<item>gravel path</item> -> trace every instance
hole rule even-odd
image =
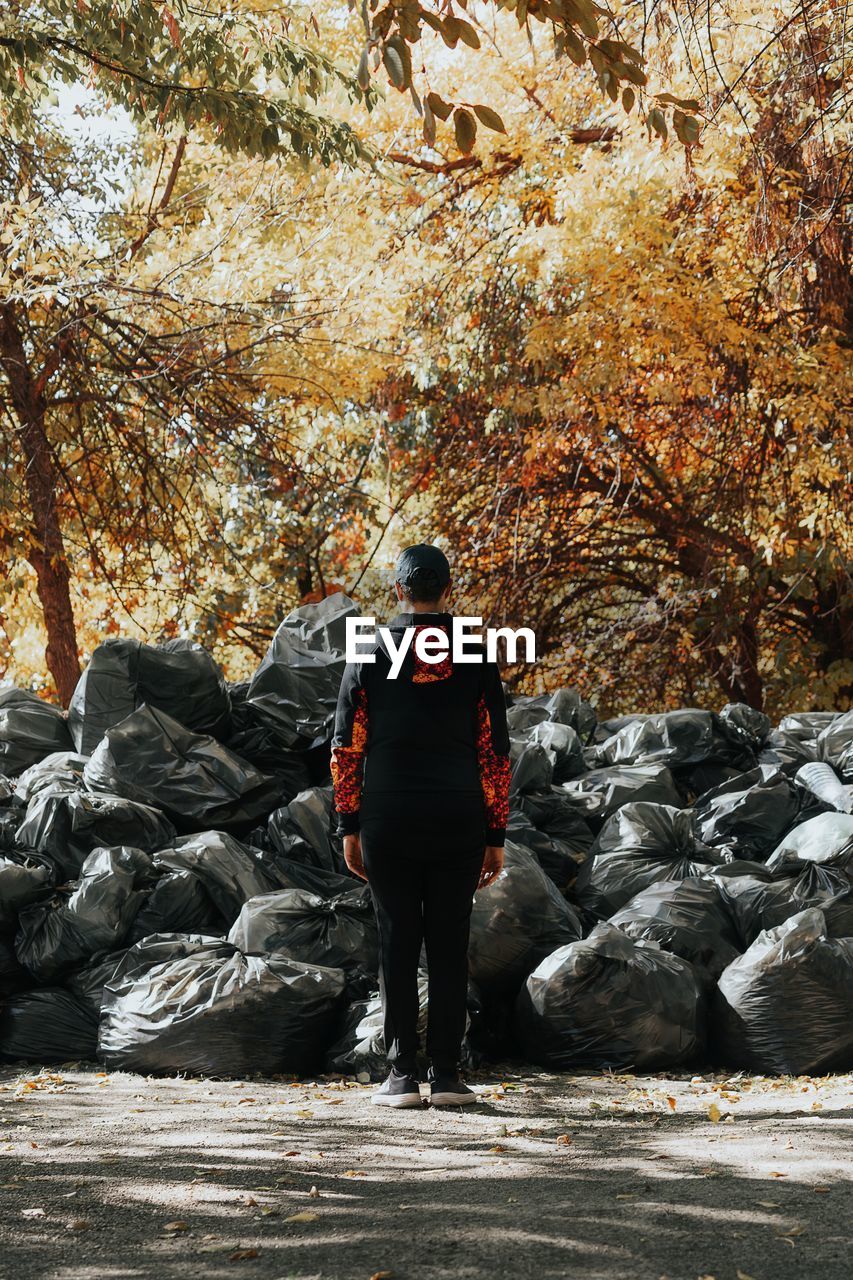
[[[54,1070],[0,1068],[2,1227],[1,1280],[134,1280],[179,1277],[244,1277],[248,1280],[397,1280],[541,1280],[570,1276],[574,1280],[845,1280],[851,1273],[853,1077],[778,1079],[714,1076],[555,1075],[501,1067],[498,1074],[468,1074],[482,1098],[475,1108],[395,1111],[371,1105],[369,1085],[332,1078],[306,1082],[153,1078],[71,1064]]]

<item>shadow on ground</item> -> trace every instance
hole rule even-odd
[[[256,1277],[260,1280],[364,1280],[386,1271],[399,1280],[574,1277],[578,1280],[744,1280],[840,1280],[849,1275],[850,1170],[853,1105],[850,1076],[778,1081],[706,1075],[702,1079],[516,1073],[468,1076],[483,1097],[475,1109],[393,1111],[370,1104],[371,1087],[338,1080],[307,1082],[185,1080],[76,1069],[26,1070],[0,1069],[3,1214],[1,1280],[139,1280],[144,1277]]]

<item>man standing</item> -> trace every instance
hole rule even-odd
[[[417,976],[421,945],[425,945],[428,974],[428,1014],[426,1044],[430,1100],[435,1106],[474,1103],[478,1096],[459,1079],[459,1068],[466,1017],[469,927],[474,892],[492,882],[502,868],[511,772],[505,698],[496,662],[454,662],[450,650],[452,614],[447,611],[452,586],[449,563],[438,547],[418,543],[402,552],[395,567],[395,594],[405,608],[387,628],[399,653],[407,629],[415,629],[397,678],[388,678],[394,656],[380,636],[373,647],[375,662],[346,664],[338,699],[331,765],[336,810],[347,866],[370,884],[379,928],[380,985],[389,1076],[372,1098],[380,1106],[421,1105],[417,1059],[419,1006]],[[442,632],[447,635],[447,652],[428,662],[415,651],[417,635],[428,629],[423,652],[438,656]]]

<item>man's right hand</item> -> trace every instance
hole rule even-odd
[[[487,886],[498,876],[503,867],[504,861],[504,846],[486,846],[484,858],[477,888],[479,889]]]
[[[344,857],[347,867],[356,875],[364,880],[368,879],[363,863],[360,836],[357,834],[345,835],[343,841]]]

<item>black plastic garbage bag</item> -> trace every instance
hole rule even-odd
[[[696,837],[690,811],[646,802],[628,803],[610,817],[596,839],[592,855],[580,868],[572,896],[591,919],[606,920],[624,906],[639,892],[660,881],[681,880],[700,875],[722,859],[720,854],[704,845]]]
[[[583,743],[590,741],[596,727],[596,715],[594,709],[574,689],[562,688],[550,694],[534,695],[522,695],[515,698],[507,709],[507,721],[511,733],[527,730],[543,722],[552,722],[569,726],[574,729]]]
[[[821,762],[813,762],[800,766],[795,775],[795,782],[822,803],[839,812],[848,814],[853,813],[853,785],[843,783],[832,766]]]
[[[532,793],[516,798],[517,809],[541,832],[561,842],[570,852],[576,862],[583,862],[588,855],[594,843],[594,835],[589,824],[579,812],[575,799],[566,793],[562,787],[555,786],[545,791]]]
[[[147,894],[126,935],[125,942],[129,946],[152,934],[171,933],[187,933],[225,936],[229,923],[217,907],[199,876],[190,870],[168,872],[160,876]]]
[[[687,960],[714,978],[742,951],[733,920],[718,885],[712,878],[689,877],[681,881],[670,880],[656,882],[637,894],[622,908],[610,918],[610,923],[620,928],[632,939],[655,941],[662,949]]]
[[[820,734],[839,718],[839,713],[833,712],[794,713],[784,717],[776,728],[771,731],[759,756],[759,763],[774,765],[789,774],[795,773],[803,764],[827,760],[820,753],[818,742]]]
[[[247,699],[261,714],[282,747],[308,746],[331,739],[338,692],[345,664],[345,618],[359,616],[357,605],[343,593],[337,592],[316,603],[301,606],[287,615],[278,628],[265,656],[251,680]]]
[[[800,796],[792,781],[779,770],[762,764],[725,783],[697,799],[693,811],[697,835],[706,844],[716,848],[727,847],[736,858],[759,860],[766,858],[796,821],[800,807]]]
[[[168,847],[157,851],[152,860],[156,868],[168,868],[174,871],[189,871],[198,877],[224,921],[226,930],[231,926],[245,903],[254,897],[272,892],[281,887],[261,851],[251,846],[244,845],[228,834],[218,831],[207,831],[191,836],[181,837]]]
[[[506,831],[509,839],[532,854],[545,873],[561,891],[565,891],[575,880],[580,862],[585,855],[574,844],[536,828],[526,813],[520,809],[511,808]],[[593,841],[589,832],[589,845]]]
[[[342,969],[357,967],[374,974],[378,973],[378,937],[374,905],[365,884],[330,898],[297,889],[287,889],[254,898],[246,903],[228,933],[228,940],[246,954],[265,954],[280,950],[301,961]]]
[[[635,722],[640,722],[648,718],[649,713],[633,713],[597,722],[591,746],[596,747],[606,741],[628,725]]]
[[[21,990],[32,988],[34,984],[33,978],[20,964],[17,958],[14,947],[14,929],[3,926],[0,930],[0,999]]]
[[[515,994],[526,977],[544,956],[557,947],[582,935],[582,925],[576,913],[529,852],[507,839],[503,868],[492,883],[475,894],[471,918],[468,956],[470,977],[484,993]]]
[[[592,770],[583,776],[562,784],[562,789],[575,803],[578,811],[594,830],[598,830],[607,818],[629,802],[650,802],[678,807],[682,807],[683,801],[670,770],[663,765],[627,765]]]
[[[10,777],[14,777],[53,752],[72,751],[73,745],[67,722],[60,709],[27,691],[15,688],[0,689],[0,773]]]
[[[602,765],[631,764],[661,764],[670,767],[716,761],[746,768],[754,765],[753,738],[731,719],[725,719],[713,712],[691,708],[651,715],[641,720],[633,720],[608,740],[597,747],[596,756]]]
[[[833,711],[819,711],[815,712],[800,712],[788,714],[781,719],[777,727],[779,731],[793,736],[802,741],[809,740],[816,740],[820,733],[835,721],[841,713]]]
[[[341,875],[307,864],[289,859],[277,854],[273,854],[264,858],[265,866],[274,877],[278,888],[287,889],[300,889],[328,898],[350,891],[364,883],[351,873]]]
[[[752,741],[752,745],[757,749],[765,742],[773,727],[770,718],[764,713],[745,703],[728,703],[719,711],[720,719],[732,725],[739,731],[743,733]]]
[[[777,768],[786,775],[792,776],[805,764],[819,761],[816,738],[802,739],[792,732],[775,729],[771,733],[757,756],[759,765]]]
[[[140,886],[151,873],[150,858],[141,850],[129,847],[95,849],[87,858],[82,868],[79,882],[67,902],[58,896],[48,904],[35,904],[21,910],[16,941],[16,953],[21,964],[40,981],[48,981],[103,949],[118,946],[124,938],[145,896]]]
[[[474,1067],[487,1063],[498,1063],[518,1055],[513,1029],[514,996],[496,993],[486,994],[473,981],[469,980],[467,1001],[468,1027],[463,1043],[462,1061]]]
[[[245,955],[226,941],[195,935],[153,935],[130,948],[105,986],[98,1040],[98,1057],[107,1067],[147,1073],[193,1073],[237,1078],[251,1075],[302,1074],[317,1070],[335,1032],[345,991],[345,976],[341,970],[302,963],[278,952],[267,956]]]
[[[98,1020],[89,1005],[61,987],[48,987],[19,993],[8,998],[0,1008],[0,1057],[6,1060],[51,1065],[96,1059]]]
[[[119,949],[98,952],[82,966],[76,969],[66,977],[63,985],[78,999],[87,1006],[97,1022],[101,1011],[105,985],[113,975],[130,947],[125,946]]]
[[[575,729],[569,725],[553,721],[544,721],[534,726],[527,735],[528,742],[544,747],[552,758],[552,782],[558,784],[583,774],[586,770],[582,743],[579,735]]]
[[[248,700],[250,681],[228,684],[231,707],[230,731],[223,740],[229,750],[254,764],[262,773],[279,778],[285,797],[294,796],[311,785],[313,779],[306,750],[289,750],[282,745],[275,730],[256,706]]]
[[[853,884],[853,815],[833,812],[826,812],[818,815],[792,828],[782,840],[767,860],[766,867],[775,874],[801,870],[808,865],[836,868],[845,873],[849,881]]]
[[[158,809],[123,797],[68,788],[65,782],[60,781],[34,793],[15,837],[20,846],[37,850],[51,859],[56,866],[60,878],[75,878],[88,854],[96,847],[130,845],[150,852],[173,840],[177,834],[173,823]]]
[[[707,764],[701,764],[673,771],[677,784],[681,792],[685,806],[690,807],[702,796],[743,776],[742,771],[731,766],[712,762]]]
[[[8,853],[0,857],[0,926],[15,925],[20,911],[29,905],[42,899],[52,891],[53,878],[50,867],[43,861],[32,859],[23,854]]]
[[[743,955],[731,963],[720,977],[713,1016],[717,1055],[726,1066],[770,1073],[815,1075],[853,1069],[853,938],[829,937],[822,911],[812,907],[793,916],[777,927],[763,932]]]
[[[25,812],[25,807],[20,801],[10,780],[0,774],[0,850],[6,851],[16,849],[16,833]]]
[[[735,924],[742,951],[746,950],[764,930],[775,927],[807,908],[816,907],[823,911],[829,931],[835,936],[853,936],[853,891],[846,873],[835,867],[825,867],[815,863],[801,863],[799,869],[787,874],[773,874],[762,864],[735,863],[716,868],[710,874],[718,885]]]
[[[22,772],[15,781],[15,794],[24,807],[39,791],[56,789],[70,792],[83,790],[85,786],[83,778],[83,773],[89,758],[72,751],[53,752]]]
[[[819,758],[833,766],[839,773],[844,783],[853,783],[853,711],[849,711],[834,718],[817,736],[817,747]]]
[[[162,711],[143,705],[107,732],[89,760],[84,773],[86,784],[93,791],[121,796],[160,809],[183,833],[213,828],[242,832],[273,810],[282,798],[278,782],[260,773],[252,764],[231,753],[211,736],[194,734]]]
[[[339,875],[347,874],[341,838],[337,836],[333,828],[333,789],[331,785],[312,787],[300,793],[287,804],[278,808],[271,814],[267,827],[268,837],[274,849],[289,859],[302,862]]]
[[[551,786],[554,769],[554,758],[552,753],[538,743],[528,741],[526,737],[512,734],[510,738],[510,757],[512,768],[510,783],[510,794],[514,796],[521,793],[546,789]]]
[[[199,644],[188,639],[174,639],[153,647],[133,638],[112,638],[97,647],[73,694],[69,707],[69,727],[78,750],[90,756],[108,729],[118,724],[143,704],[165,712],[189,730],[221,738],[229,728],[229,699],[224,675],[210,653]]]
[[[563,946],[546,957],[526,980],[515,1005],[515,1031],[527,1059],[547,1069],[565,1070],[577,1067],[653,1069],[678,1066],[694,1061],[704,1051],[707,1009],[701,978],[689,962],[660,949],[652,943],[635,941],[609,922],[597,925],[586,939]]]

